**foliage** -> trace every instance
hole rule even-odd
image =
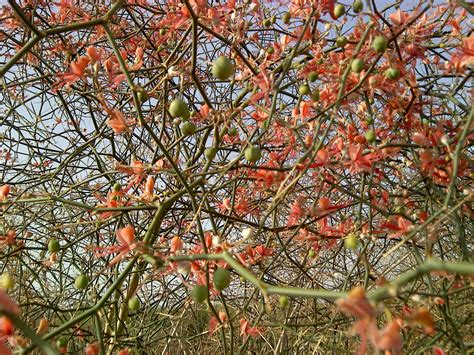
[[[13,349],[28,353],[39,347],[43,353],[148,353],[321,352],[460,353],[472,352],[472,237],[473,119],[471,79],[474,68],[474,35],[470,33],[468,16],[474,11],[465,1],[340,1],[328,0],[258,1],[151,0],[79,1],[11,0],[0,12],[1,99],[0,126],[0,231],[2,276],[0,280],[0,353]]]

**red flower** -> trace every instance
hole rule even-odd
[[[409,15],[401,10],[402,9],[398,9],[398,11],[394,13],[392,13],[389,17],[392,22],[393,23],[397,26],[401,26],[405,24],[407,21],[409,17]]]
[[[127,131],[128,127],[122,112],[117,109],[114,110],[110,112],[110,117],[106,122],[108,126],[112,128],[113,131],[117,134],[119,134],[125,131]]]
[[[240,319],[239,324],[240,322],[240,335],[244,337],[245,337],[248,335],[253,336],[251,337],[256,337],[260,335],[260,332],[258,328],[254,327],[250,327],[250,326],[247,320],[243,319]]]
[[[210,319],[209,324],[209,330],[212,335],[215,331],[216,331],[217,327],[220,323],[225,323],[227,320],[227,316],[225,312],[221,311],[219,311],[218,314],[218,319],[214,316]]]
[[[5,200],[7,197],[10,191],[10,186],[7,184],[0,186],[0,201]]]
[[[118,252],[119,254],[113,258],[109,265],[113,265],[125,258],[128,254],[130,252],[137,248],[138,244],[135,241],[135,231],[133,225],[129,225],[116,231],[116,236],[118,241],[118,245],[114,245],[109,247],[101,248],[103,247],[97,247],[97,249],[102,252],[95,255],[98,257],[101,257],[106,255],[113,254]]]
[[[85,350],[85,355],[99,355],[100,349],[99,344],[97,343],[92,343],[87,346]]]
[[[71,68],[69,72],[59,75],[59,82],[60,86],[66,85],[67,88],[79,79],[84,79],[84,72],[90,61],[90,59],[86,56],[80,56],[75,62],[71,62],[70,67]]]
[[[373,153],[363,154],[363,145],[350,145],[348,149],[349,161],[344,164],[349,167],[350,171],[353,173],[357,173],[363,171],[370,172],[373,161],[380,159],[377,153]]]

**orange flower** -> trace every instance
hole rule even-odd
[[[71,68],[69,72],[59,75],[59,82],[60,86],[65,85],[68,87],[78,80],[84,78],[84,72],[90,61],[89,57],[84,56],[80,56],[75,62],[71,62],[70,67]]]
[[[2,336],[6,336],[8,337],[13,335],[14,333],[14,328],[13,324],[8,317],[4,316],[3,315],[0,319],[0,335]]]
[[[255,327],[250,327],[249,323],[248,321],[244,319],[240,319],[239,324],[240,322],[240,335],[244,337],[248,335],[253,336],[251,337],[256,337],[260,335],[260,331]]]
[[[227,320],[227,316],[225,312],[221,311],[219,311],[218,314],[218,318],[217,318],[214,316],[210,319],[209,324],[209,330],[211,334],[213,334],[217,328],[217,326],[221,323],[225,323]]]
[[[110,112],[111,117],[106,122],[109,127],[111,127],[114,132],[114,133],[119,134],[123,132],[128,130],[128,127],[123,115],[123,113],[117,109],[114,110]]]
[[[5,200],[7,197],[10,191],[10,186],[7,184],[0,186],[0,201]]]
[[[447,63],[448,69],[454,68],[458,71],[461,71],[470,65],[474,65],[474,34],[472,34],[468,37],[463,39],[462,45],[459,49],[459,51],[452,56],[451,60]]]
[[[392,13],[389,17],[392,22],[393,23],[397,26],[401,26],[405,24],[407,21],[409,17],[409,15],[401,10],[402,9],[398,9],[398,11],[394,13]]]
[[[45,318],[41,318],[38,326],[37,333],[38,334],[44,334],[47,330],[49,328],[49,324],[47,319]]]
[[[87,46],[86,52],[88,56],[93,62],[97,62],[101,60],[101,58],[100,54],[99,54],[94,46],[89,46],[88,48]]]
[[[386,351],[393,350],[398,354],[402,349],[403,345],[400,334],[400,327],[397,320],[394,320],[388,324],[381,330],[376,329],[376,323],[374,321],[370,326],[375,327],[371,333],[371,341],[375,348],[380,351]]]
[[[170,253],[175,253],[181,251],[183,248],[183,243],[180,237],[178,236],[176,236],[172,238],[171,243]]]
[[[135,242],[135,228],[131,225],[127,225],[127,226],[116,231],[116,236],[118,241],[118,245],[113,245],[109,247],[96,247],[96,256],[101,257],[106,255],[113,254],[118,252],[119,254],[112,259],[109,264],[110,266],[115,264],[125,258],[128,254],[139,246],[139,243]]]
[[[92,343],[87,346],[85,350],[85,355],[98,355],[100,351],[100,348],[98,343]]]
[[[435,331],[434,324],[434,322],[428,310],[424,308],[420,308],[409,315],[406,319],[410,325],[417,325],[423,327],[425,333],[429,335],[433,335]]]
[[[320,208],[323,210],[327,210],[330,206],[330,199],[326,197],[319,199],[318,203]]]
[[[134,242],[135,236],[135,231],[133,225],[129,225],[125,227],[121,229],[120,229],[116,232],[116,236],[120,243],[120,244],[125,245],[130,245]]]
[[[343,299],[338,300],[337,304],[340,310],[345,314],[357,317],[357,318],[374,317],[375,313],[373,308],[368,301],[366,297],[365,289],[360,286],[351,290],[347,297]]]

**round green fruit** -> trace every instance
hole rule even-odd
[[[352,233],[348,235],[344,241],[344,244],[347,249],[349,249],[353,250],[357,247],[358,243],[358,239],[356,234]]]
[[[89,279],[86,275],[82,274],[78,276],[77,276],[74,283],[76,288],[81,289],[86,289],[88,285],[89,281]]]
[[[261,157],[261,151],[259,147],[255,145],[253,145],[245,149],[245,153],[244,151],[245,158],[246,160],[252,163],[257,162]]]
[[[315,89],[311,94],[311,100],[315,101],[319,101],[320,97],[320,91],[317,89]]]
[[[231,274],[229,270],[221,268],[219,268],[215,270],[214,275],[214,285],[217,290],[221,291],[228,287],[230,284],[231,278]]]
[[[192,122],[186,121],[187,122],[183,122],[180,126],[180,130],[183,136],[188,136],[194,134],[196,131],[196,127]]]
[[[181,99],[179,98],[175,98],[171,103],[169,107],[169,111],[172,117],[175,118],[180,117],[187,120],[190,116],[190,112],[188,107],[186,103]]]
[[[382,36],[376,36],[374,40],[372,45],[374,49],[377,53],[384,53],[387,48],[388,44],[388,42],[386,38]]]
[[[15,283],[14,282],[13,278],[11,276],[8,272],[4,273],[0,276],[0,288],[9,290],[14,288]]]
[[[362,1],[358,0],[356,0],[355,2],[354,0],[353,6],[352,4],[354,13],[360,13],[363,9],[363,5]]]
[[[314,258],[316,255],[316,251],[315,253],[314,249],[310,249],[308,252],[308,257],[310,258]]]
[[[48,243],[48,251],[52,253],[54,253],[58,252],[60,248],[60,244],[58,240],[55,238],[51,238]]]
[[[206,286],[202,285],[195,285],[191,291],[191,295],[196,303],[203,303],[207,298],[208,293],[207,288]]]
[[[262,23],[264,27],[270,27],[271,25],[272,24],[270,19],[264,19]]]
[[[344,47],[345,47],[348,42],[347,37],[343,36],[339,36],[341,37],[336,38],[336,43],[337,47],[343,48]]]
[[[310,89],[309,85],[305,84],[304,84],[300,86],[298,90],[300,95],[308,95],[310,93]]]
[[[337,19],[345,14],[345,7],[341,4],[337,4],[334,8],[334,14]]]
[[[128,306],[129,310],[133,311],[137,311],[140,307],[140,302],[139,300],[135,295],[128,300]]]
[[[149,94],[148,96],[147,92],[142,89],[137,92],[137,97],[139,102],[142,103],[148,100],[149,98]]]
[[[58,338],[56,342],[56,346],[61,349],[62,348],[66,347],[68,342],[67,338],[63,336],[62,336]]]
[[[117,184],[116,182],[113,186],[113,190],[117,192],[120,191],[121,191],[122,187],[122,185],[121,184],[117,182]]]
[[[285,295],[283,295],[279,297],[279,303],[281,308],[286,308],[288,306],[289,302],[288,297]]]
[[[317,72],[313,71],[311,71],[308,75],[308,80],[311,82],[315,82],[318,78],[319,76]]]
[[[164,35],[167,33],[167,29],[165,28],[161,28],[159,32],[159,34],[163,36]]]
[[[376,132],[375,134],[374,130],[370,130],[366,132],[365,137],[365,138],[369,144],[373,144],[376,140]]]
[[[225,56],[220,56],[214,63],[212,67],[212,75],[216,78],[221,80],[225,80],[232,76],[234,72],[234,65],[232,61],[228,58]]]
[[[217,153],[217,149],[212,147],[210,148],[205,149],[204,154],[207,160],[212,161],[216,155]]]
[[[364,61],[363,60],[359,58],[356,58],[352,61],[351,66],[351,70],[356,73],[359,73],[364,69],[365,65]]]
[[[289,23],[291,19],[291,15],[290,12],[285,12],[282,18],[283,23],[287,24]]]
[[[229,136],[235,137],[238,133],[237,128],[235,127],[231,127],[228,131]]]
[[[401,74],[400,70],[397,68],[390,68],[385,71],[385,75],[388,79],[392,80],[396,80],[400,78]]]

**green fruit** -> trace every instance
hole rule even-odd
[[[203,303],[207,298],[208,293],[207,288],[206,286],[202,285],[195,285],[191,291],[191,295],[195,301],[195,302],[199,303]]]
[[[137,97],[139,102],[142,103],[148,100],[149,98],[147,92],[142,89],[137,92]]]
[[[267,53],[271,55],[272,54],[276,51],[275,50],[273,46],[269,46],[271,47],[268,47],[266,51],[267,51]]]
[[[164,35],[167,33],[167,29],[165,28],[161,28],[159,32],[159,34],[163,36]]]
[[[231,127],[228,132],[229,136],[235,137],[238,133],[237,128],[235,127]]]
[[[128,306],[129,310],[133,311],[137,311],[140,307],[140,302],[139,300],[135,295],[128,300]]]
[[[279,297],[279,303],[281,308],[286,308],[288,306],[289,300],[288,302],[288,297],[284,295],[283,295]]]
[[[54,253],[58,252],[60,248],[60,244],[58,240],[55,238],[51,238],[48,243],[48,248],[49,252]]]
[[[305,84],[302,85],[298,87],[300,88],[298,90],[300,95],[308,95],[310,93],[310,89],[309,85]]]
[[[282,18],[283,23],[288,24],[290,22],[291,18],[291,14],[289,12],[285,12]]]
[[[117,192],[120,191],[121,191],[122,187],[123,186],[119,183],[115,183],[113,186],[113,190]]]
[[[261,157],[261,151],[259,147],[255,145],[251,145],[250,147],[246,148],[245,153],[244,151],[245,159],[252,163],[255,162],[257,162]]]
[[[369,144],[373,144],[376,140],[376,138],[377,138],[375,133],[374,130],[370,130],[366,132],[365,137],[365,138]]]
[[[356,13],[360,13],[363,9],[363,5],[362,1],[358,0],[354,1],[354,2],[352,6],[353,6],[353,11]]]
[[[13,278],[11,276],[8,272],[4,273],[0,276],[0,288],[9,290],[14,288],[15,283],[14,282]]]
[[[390,68],[385,71],[385,75],[388,79],[395,80],[399,79],[401,75],[401,73],[399,69],[397,68]]]
[[[315,101],[319,101],[320,97],[320,91],[317,89],[315,89],[311,94],[311,100]]]
[[[89,281],[89,279],[86,275],[82,274],[78,276],[77,276],[75,280],[75,287],[79,289],[86,289],[88,285]]]
[[[310,249],[308,252],[308,257],[310,258],[314,258],[316,255],[316,251],[315,253],[314,249]]]
[[[186,103],[181,99],[179,98],[175,98],[171,103],[169,107],[169,111],[171,115],[173,118],[180,117],[187,120],[190,116],[190,112],[188,107]]]
[[[385,37],[381,36],[377,36],[374,40],[372,45],[374,49],[377,53],[383,53],[387,49],[388,43],[387,39]]]
[[[232,76],[234,73],[234,65],[232,61],[228,58],[225,56],[220,56],[214,63],[212,67],[212,75],[216,78],[221,80],[225,80]]]
[[[334,8],[334,14],[337,19],[345,14],[345,7],[341,4],[337,4]]]
[[[206,150],[205,148],[204,154],[207,160],[212,161],[216,155],[217,153],[217,149],[215,148],[207,148]]]
[[[196,131],[196,127],[192,122],[186,121],[187,122],[183,122],[180,126],[180,130],[183,136],[188,136],[194,134]]]
[[[351,66],[351,70],[356,73],[359,73],[364,69],[365,65],[364,61],[363,60],[359,58],[356,58],[352,61]]]
[[[357,247],[358,243],[358,239],[356,234],[352,233],[350,233],[346,238],[344,241],[344,244],[347,249],[349,249],[353,250]]]
[[[57,348],[63,348],[67,346],[68,341],[66,337],[62,336],[57,339],[56,344]]]
[[[341,36],[337,38],[336,39],[336,45],[341,48],[345,47],[348,41],[346,37],[345,36]]]
[[[272,24],[270,19],[264,19],[262,23],[264,27],[270,27],[271,25]]]
[[[313,71],[311,71],[308,75],[308,80],[311,82],[315,82],[318,78],[319,76],[317,72]]]
[[[217,290],[221,291],[228,287],[230,284],[231,278],[231,274],[229,270],[221,268],[219,268],[215,270],[214,275],[214,285]]]
[[[144,254],[141,256],[143,260],[144,260],[151,265],[156,268],[161,268],[164,264],[164,260],[160,258],[153,255],[148,254]]]

